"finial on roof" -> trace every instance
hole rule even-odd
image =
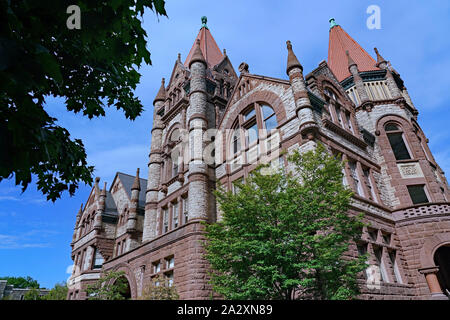
[[[223,56],[227,56],[227,53],[225,47],[223,50]]]
[[[140,170],[141,169],[137,168],[136,176],[133,184],[131,190],[139,190],[141,189],[140,186],[139,172]]]
[[[154,105],[157,101],[165,101],[166,97],[165,80],[165,78],[162,78],[161,83],[161,85],[159,90],[153,102]]]
[[[207,24],[207,18],[206,16],[203,16],[201,17],[202,27],[200,28],[204,28],[208,29]]]
[[[200,48],[200,39],[197,38],[195,45],[194,52],[189,63],[189,69],[193,63],[196,62],[202,62],[206,65],[207,65],[206,61]]]
[[[246,62],[242,62],[239,66],[238,69],[240,73],[249,73],[249,66]]]
[[[100,178],[101,177],[96,177],[95,180],[94,188],[96,197],[98,195],[100,190],[99,189],[98,182],[99,184]]]
[[[181,62],[181,53],[178,53],[178,57],[177,58],[178,62]]]
[[[102,196],[106,196],[107,183],[105,180],[104,185],[104,187],[102,191],[101,189],[101,194]]]
[[[82,202],[79,210],[77,216],[81,216],[81,214],[83,210],[82,211],[83,207],[83,203]]]
[[[330,29],[331,29],[336,26],[337,26],[339,25],[335,22],[335,18],[331,18],[329,19],[330,25]]]
[[[377,48],[375,46],[374,50],[377,56],[377,62],[376,66],[378,67],[380,64],[384,62],[384,63],[388,63],[387,62],[380,54]]]
[[[293,51],[292,49],[292,45],[289,39],[286,42],[288,52],[288,56],[286,73],[289,74],[289,71],[293,68],[297,67],[301,69],[303,72],[303,68]]]

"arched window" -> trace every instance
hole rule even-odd
[[[389,123],[385,125],[385,130],[396,160],[406,160],[411,159],[411,156],[409,150],[405,141],[402,129],[397,124],[393,123]]]
[[[242,150],[246,150],[255,146],[260,138],[260,134],[264,140],[270,136],[274,137],[274,130],[277,129],[278,123],[274,109],[270,106],[264,103],[253,103],[246,108],[238,117],[232,128],[231,136],[229,139],[229,152],[232,156]]]

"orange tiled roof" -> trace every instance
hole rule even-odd
[[[194,53],[195,45],[198,38],[200,41],[200,48],[209,68],[213,67],[222,61],[223,57],[222,53],[207,27],[202,27],[199,32],[189,53],[183,66],[189,67],[189,63]]]
[[[328,56],[328,64],[340,83],[342,81],[351,75],[348,69],[348,59],[346,53],[347,49],[351,57],[357,65],[360,72],[377,70],[381,70],[376,65],[376,61],[347,33],[338,25],[334,25],[330,30]]]

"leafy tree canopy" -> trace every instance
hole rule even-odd
[[[245,184],[238,184],[238,191],[234,194],[221,188],[215,193],[224,219],[214,224],[206,224],[206,256],[212,266],[211,279],[214,290],[227,299],[351,299],[358,294],[357,274],[366,268],[365,257],[349,259],[346,257],[350,243],[360,237],[363,225],[361,216],[349,215],[348,211],[352,192],[342,184],[343,177],[341,160],[332,157],[320,143],[316,149],[302,154],[296,152],[288,158],[293,169],[289,174],[282,170],[274,171],[265,166],[255,170]]]
[[[7,280],[7,284],[12,285],[16,288],[40,288],[40,286],[37,280],[35,280],[29,276],[25,277],[0,277],[0,280]]]
[[[142,294],[139,298],[139,300],[178,300],[179,296],[175,287],[170,285],[167,280],[162,276],[157,276],[152,278],[151,282],[144,288]]]
[[[35,288],[33,288],[24,294],[24,300],[43,300],[43,297],[40,296],[40,292],[39,289]]]
[[[15,177],[15,183],[25,190],[32,179],[32,175],[37,176],[37,187],[50,200],[55,201],[66,189],[72,196],[80,182],[92,184],[93,167],[87,165],[86,154],[82,140],[71,138],[68,130],[58,125],[57,120],[44,111],[46,97],[64,97],[67,111],[84,114],[90,118],[106,115],[104,108],[113,106],[124,112],[126,117],[132,120],[141,114],[143,106],[133,92],[140,78],[138,70],[142,62],[151,63],[150,54],[146,47],[146,33],[141,24],[141,18],[146,7],[152,10],[158,15],[166,15],[164,0],[120,0],[102,1],[80,0],[74,3],[80,7],[81,29],[68,29],[66,22],[70,16],[65,10],[75,2],[67,0],[24,0],[18,1],[0,0],[0,180]]]
[[[67,296],[68,290],[67,284],[65,282],[61,282],[61,283],[54,284],[56,285],[49,292],[49,293],[42,297],[42,300],[66,300]]]
[[[126,295],[127,295],[129,288],[128,282],[125,277],[125,273],[122,271],[111,271],[106,273],[99,279],[93,284],[88,286],[86,292],[89,300],[123,300],[127,299]]]

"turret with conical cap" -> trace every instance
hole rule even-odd
[[[143,242],[149,241],[156,237],[157,233],[157,212],[158,190],[161,180],[162,150],[162,137],[164,126],[159,112],[164,106],[166,94],[164,83],[164,78],[162,78],[161,87],[154,101],[153,124],[151,139],[151,149],[149,157],[148,170],[148,175],[146,195],[146,204],[143,231]]]
[[[293,51],[291,42],[288,40],[286,43],[288,52],[287,67],[286,71],[288,75],[294,97],[296,108],[296,113],[300,123],[299,127],[301,134],[311,140],[313,139],[318,129],[316,122],[315,124],[311,103],[309,98],[303,73],[303,68]]]
[[[132,184],[131,191],[131,195],[128,220],[127,221],[127,232],[130,233],[134,233],[137,229],[137,218],[139,199],[139,194],[141,189],[140,184],[139,172],[140,170],[141,169],[137,168],[136,174],[133,185]]]
[[[348,69],[352,76],[360,99],[360,104],[363,105],[367,104],[369,101],[369,97],[364,86],[364,83],[362,77],[360,76],[358,66],[351,56],[348,50],[346,52],[348,67]]]

